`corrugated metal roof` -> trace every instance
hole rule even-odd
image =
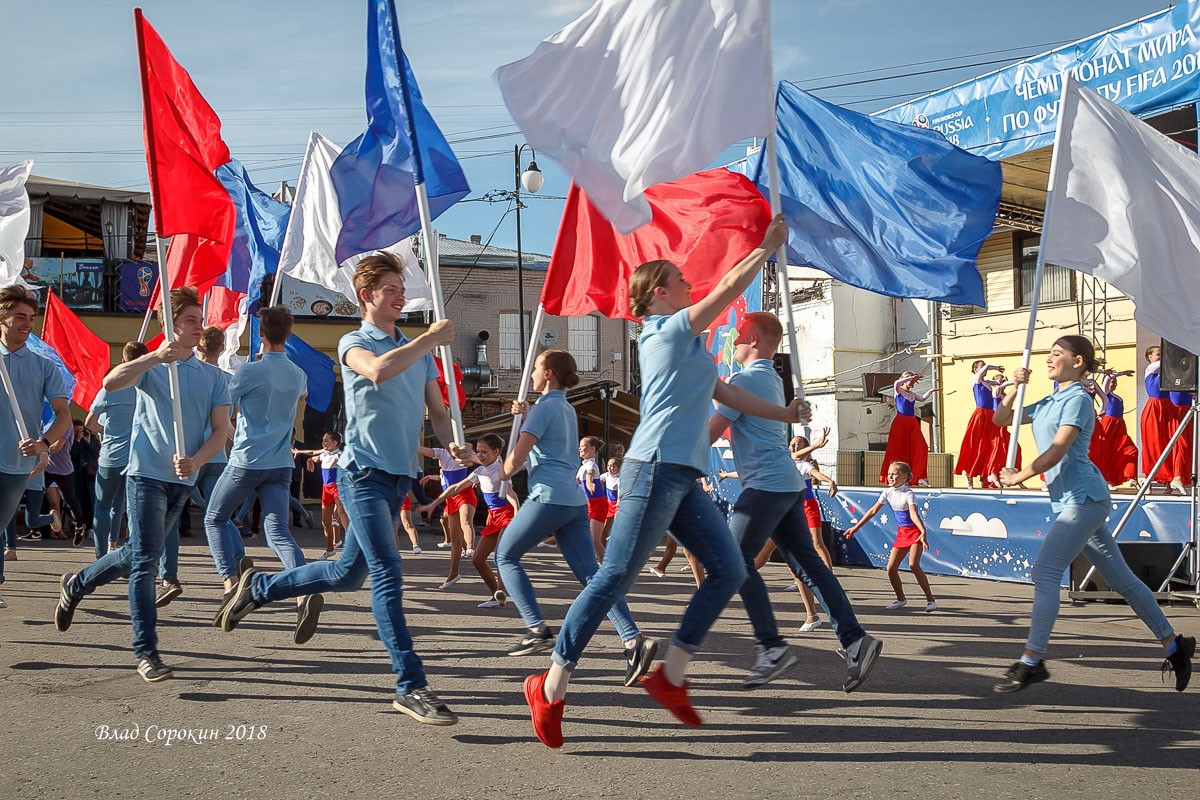
[[[495,246],[487,246],[440,235],[438,249],[439,260],[443,266],[456,266],[503,270],[516,268],[517,251]],[[549,256],[542,254],[522,251],[522,265],[525,270],[544,271],[548,268]]]

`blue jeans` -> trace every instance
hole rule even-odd
[[[527,626],[532,628],[546,622],[538,604],[534,588],[520,562],[522,556],[548,536],[554,536],[565,561],[580,583],[586,586],[598,569],[588,523],[587,507],[549,504],[528,499],[520,508],[497,545],[495,557],[502,581]],[[608,613],[608,618],[614,625],[623,641],[630,641],[640,633],[623,598],[617,602]]]
[[[188,499],[201,508],[206,508],[215,488],[217,482],[226,467],[226,462],[214,463],[210,462],[200,467],[195,485],[189,488]],[[180,539],[178,516],[175,524],[167,534],[159,566],[159,573],[164,581],[177,582]]]
[[[290,532],[287,521],[289,490],[292,467],[272,469],[247,469],[230,465],[224,470],[210,498],[204,520],[205,531],[218,574],[223,580],[237,576],[237,561],[245,552],[241,536],[232,520],[233,514],[243,502],[257,495],[262,503],[264,518],[264,530],[268,544],[288,569],[303,565],[306,560]]]
[[[0,473],[0,519],[4,524],[6,530],[14,519],[22,496],[25,491],[29,478],[28,474],[18,475],[6,473]],[[4,562],[0,557],[0,584],[4,583]],[[8,545],[6,533],[6,547]]]
[[[124,473],[125,467],[108,467],[102,466],[97,469],[96,482],[96,496],[94,504],[93,535],[95,551],[97,559],[103,557],[111,546],[115,546],[119,541],[121,522],[125,512],[126,489]]]
[[[39,528],[49,526],[54,518],[50,515],[40,513],[45,493],[43,489],[26,489],[24,493],[25,497],[25,527],[31,532]],[[7,549],[16,549],[18,541],[17,535],[18,531],[16,510],[14,511],[7,526],[4,530],[4,544]]]
[[[401,505],[411,482],[410,476],[393,475],[376,469],[338,470],[338,491],[350,521],[343,550],[338,560],[313,562],[272,575],[258,574],[253,577],[252,592],[255,602],[263,603],[317,593],[346,591],[360,588],[369,574],[371,581],[371,603],[380,639],[388,651],[397,680],[397,692],[402,694],[427,685],[422,663],[415,652],[402,607],[402,567],[394,536]]]
[[[753,562],[768,538],[773,539],[792,571],[815,595],[828,612],[833,629],[842,647],[847,648],[864,635],[851,604],[837,579],[821,559],[814,546],[803,510],[803,495],[799,492],[774,492],[745,488],[734,505],[730,526],[735,539],[740,542],[741,556],[747,571],[740,593],[757,642],[767,649],[787,644],[779,633],[765,584]]]
[[[1061,577],[1081,551],[1113,591],[1119,593],[1155,636],[1160,640],[1173,634],[1173,629],[1158,605],[1150,589],[1135,576],[1126,563],[1105,522],[1111,506],[1105,501],[1066,505],[1044,538],[1033,567],[1034,596],[1030,631],[1026,646],[1032,652],[1043,654],[1047,652],[1050,635],[1059,610]]]
[[[186,484],[170,483],[139,476],[131,476],[126,479],[130,535],[128,543],[114,553],[109,553],[84,569],[71,580],[66,590],[74,597],[84,596],[128,572],[130,615],[134,633],[133,646],[135,657],[139,658],[157,652],[157,611],[155,604],[157,566],[161,557],[167,532],[176,525],[190,490]]]
[[[708,631],[745,579],[746,569],[725,520],[697,481],[702,474],[687,466],[626,459],[620,473],[621,497],[602,565],[568,610],[552,656],[555,662],[570,669],[576,664],[600,622],[618,600],[623,598],[669,527],[682,545],[701,561],[707,574],[686,609],[671,645],[696,653]]]

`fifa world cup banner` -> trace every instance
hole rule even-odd
[[[956,146],[995,161],[1051,145],[1055,131],[1063,72],[1134,115],[1146,115],[1200,100],[1200,0],[1190,1],[994,72],[880,112],[876,116],[904,124],[937,130]]]
[[[118,301],[120,309],[124,311],[145,312],[153,294],[158,276],[158,265],[152,262],[135,262],[125,261],[120,266],[119,293]]]

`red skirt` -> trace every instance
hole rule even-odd
[[[322,489],[321,500],[322,506],[326,506],[333,505],[339,498],[337,483],[323,484]]]
[[[477,498],[474,486],[468,486],[457,494],[453,495],[446,500],[445,513],[451,515],[456,515],[465,506],[474,508],[477,504]]]
[[[815,537],[820,538],[822,530],[822,521],[819,503],[817,499],[813,498],[808,498],[803,501],[803,509],[808,527]]]
[[[1007,458],[1009,450],[1010,432],[1007,427],[994,426],[996,430],[993,441],[991,453],[987,463],[985,475],[997,475],[1007,464]],[[1015,469],[1020,469],[1022,462],[1022,453],[1018,444],[1015,465]]]
[[[1193,456],[1193,432],[1192,425],[1191,422],[1177,441],[1173,451],[1171,460],[1173,477],[1179,477],[1185,486],[1190,485],[1191,481]],[[1178,417],[1177,425],[1182,422],[1189,409],[1187,407],[1175,406]]]
[[[1167,398],[1148,398],[1143,408],[1140,421],[1142,471],[1148,478],[1161,483],[1168,483],[1172,479],[1173,465],[1171,457],[1167,459],[1157,473],[1151,477],[1150,473],[1178,424],[1179,419],[1174,406]]]
[[[607,498],[604,494],[598,497],[587,498],[588,519],[592,521],[604,522],[608,519],[609,505]]]
[[[887,483],[887,472],[890,465],[896,461],[905,462],[912,468],[912,483],[926,479],[928,445],[921,431],[921,424],[915,417],[897,414],[892,423],[880,475],[880,483]]]
[[[994,411],[990,408],[977,407],[970,418],[961,445],[954,474],[960,474],[974,478],[981,478],[987,474],[985,469],[991,454],[996,428],[992,420]]]
[[[920,529],[914,525],[902,525],[898,527],[896,539],[894,540],[893,547],[901,549],[911,547],[920,539],[921,533]]]
[[[1120,417],[1102,416],[1099,422],[1093,440],[1098,436],[1104,443],[1104,450],[1098,453],[1090,452],[1093,462],[1097,464],[1106,482],[1115,486],[1123,484],[1136,479],[1138,470],[1138,449],[1128,434],[1124,419]]]
[[[515,511],[511,504],[507,504],[498,508],[489,509],[485,526],[480,532],[480,536],[488,536],[500,533],[504,529],[510,524],[515,515]]]

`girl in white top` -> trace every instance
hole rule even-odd
[[[308,470],[312,471],[320,464],[322,480],[321,509],[321,519],[325,542],[325,552],[318,558],[322,560],[333,557],[336,553],[336,547],[341,546],[344,533],[348,528],[348,517],[338,497],[337,480],[338,467],[341,454],[342,436],[334,431],[329,431],[322,436],[322,450],[296,450],[294,454],[309,456]]]
[[[621,459],[614,457],[608,459],[606,466],[608,470],[599,477],[605,490],[605,496],[607,508],[607,514],[602,533],[602,543],[606,545],[612,525],[619,503],[620,475]]]
[[[849,539],[883,508],[885,504],[892,508],[898,528],[887,564],[887,574],[897,599],[887,606],[885,610],[895,610],[905,607],[907,603],[899,573],[899,566],[905,555],[909,553],[909,567],[926,597],[926,612],[934,611],[937,607],[927,576],[920,566],[920,559],[928,545],[925,527],[917,510],[915,494],[907,484],[912,478],[911,468],[905,462],[893,462],[889,465],[887,474],[889,486],[884,490],[879,499],[844,535]]]
[[[579,454],[582,462],[576,476],[587,501],[589,526],[598,563],[602,562],[605,550],[605,530],[608,517],[608,503],[604,486],[596,459],[604,444],[597,436],[586,436],[581,439],[579,445]]]

